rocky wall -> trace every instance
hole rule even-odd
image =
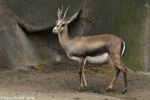
[[[74,23],[69,26],[69,36],[82,35],[91,35],[109,33],[114,34],[123,38],[126,42],[126,51],[123,60],[125,64],[134,70],[140,70],[144,69],[145,63],[144,49],[145,47],[145,31],[146,23],[145,25],[146,13],[146,9],[145,4],[149,1],[141,0],[0,0],[1,2],[4,1],[6,2],[1,4],[9,10],[5,12],[6,17],[1,14],[0,19],[1,20],[0,25],[1,26],[0,31],[1,35],[0,40],[1,47],[0,48],[0,64],[5,66],[6,65],[13,65],[21,67],[24,65],[31,65],[43,63],[49,64],[53,61],[60,61],[66,57],[60,46],[56,35],[52,34],[51,30],[55,24],[57,17],[56,12],[57,14],[57,8],[61,8],[62,4],[66,9],[69,4],[70,8],[68,13],[68,17],[72,15],[81,9],[81,13],[78,19]],[[0,6],[0,13],[3,12],[3,8]],[[20,22],[23,26],[18,25]],[[67,59],[64,61],[68,61]]]

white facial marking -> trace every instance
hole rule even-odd
[[[57,25],[59,25],[63,22],[61,20],[57,22]]]
[[[57,27],[55,26],[52,31],[54,32],[52,33],[57,33]]]

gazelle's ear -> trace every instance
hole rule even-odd
[[[69,24],[76,19],[79,14],[79,12],[75,13],[67,22]]]

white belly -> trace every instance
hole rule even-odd
[[[80,58],[79,57],[71,56],[73,57],[70,57],[68,58],[74,61],[80,62]]]
[[[108,53],[104,53],[104,54],[99,55],[91,57],[92,56],[87,56],[86,58],[86,62],[87,61],[90,63],[104,63],[108,61],[109,60],[109,56]]]
[[[88,56],[85,58],[87,62],[92,63],[104,63],[109,61],[109,57],[108,53],[105,53],[100,55],[94,56]],[[73,56],[72,56],[68,58],[72,60],[75,61],[80,62],[81,58]]]

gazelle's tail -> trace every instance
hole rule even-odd
[[[125,51],[126,45],[125,47],[125,42],[124,40],[121,44],[121,48],[120,52],[121,54],[120,53],[121,57],[122,57]]]
[[[124,54],[125,50],[126,46],[125,47],[125,42],[124,40],[121,44],[121,48],[120,52],[121,58]],[[135,72],[136,71],[134,71],[126,66],[122,63],[122,64],[127,71],[127,72],[131,74]]]

